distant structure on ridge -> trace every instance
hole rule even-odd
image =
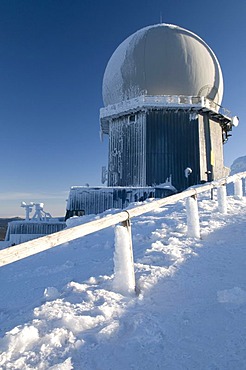
[[[0,249],[18,244],[25,242],[47,235],[63,230],[66,226],[66,223],[62,220],[52,217],[50,213],[44,211],[44,203],[36,203],[32,202],[28,204],[22,201],[21,207],[25,209],[25,220],[22,219],[14,221],[9,222],[6,233],[5,240],[0,242]],[[30,216],[30,215],[34,207],[34,215]]]
[[[142,28],[120,44],[111,57],[106,68],[103,80],[103,95],[104,107],[100,111],[101,133],[109,136],[108,168],[103,170],[103,178],[107,180],[108,187],[89,188],[79,187],[71,188],[67,209],[67,217],[76,214],[98,213],[109,208],[123,208],[133,201],[141,200],[151,197],[161,197],[183,190],[189,186],[218,179],[227,175],[229,170],[224,167],[223,154],[223,145],[228,139],[232,126],[237,126],[239,118],[230,116],[229,112],[221,108],[223,93],[223,78],[219,63],[214,53],[204,41],[192,32],[174,25],[160,24]]]

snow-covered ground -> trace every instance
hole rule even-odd
[[[234,161],[231,167],[231,170],[230,175],[234,175],[236,173],[246,171],[246,156],[241,156],[243,157],[240,157],[235,160]]]
[[[125,296],[119,293],[113,279],[114,229],[110,228],[4,267],[0,268],[0,369],[19,369],[94,370],[163,369],[167,370],[202,369],[217,370],[246,369],[246,209],[246,200],[236,200],[228,197],[228,215],[218,214],[216,200],[211,201],[208,194],[200,198],[199,205],[202,239],[186,238],[186,215],[183,201],[132,220],[134,256],[138,296]],[[74,222],[86,222],[88,217],[75,219]]]

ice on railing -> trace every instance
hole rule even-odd
[[[100,109],[100,117],[101,119],[126,112],[130,110],[136,110],[140,108],[147,107],[186,107],[201,108],[205,107],[213,111],[228,115],[231,113],[216,103],[205,97],[201,96],[195,96],[197,97],[190,96],[168,95],[151,96],[149,95],[140,95],[140,96],[111,105],[105,107]]]
[[[227,212],[227,199],[226,186],[221,186],[217,188],[217,195],[218,207],[218,211],[223,214],[226,214]]]
[[[242,183],[242,179],[237,179],[234,183],[234,198],[237,199],[241,199],[243,196],[243,190]]]
[[[122,226],[118,225],[115,229],[115,241],[114,264],[114,279],[113,286],[116,291],[122,294],[131,294],[135,292],[135,283],[134,266],[132,253],[131,242],[131,236],[127,227]]]
[[[196,197],[188,197],[186,200],[187,223],[187,235],[190,237],[194,237],[199,238],[200,236],[200,229],[199,218],[197,201]]]

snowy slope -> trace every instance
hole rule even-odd
[[[237,157],[239,158],[235,159],[231,166],[230,171],[230,175],[233,175],[237,173],[246,171],[246,156],[241,156],[243,157]],[[234,188],[233,183],[231,183],[227,185],[227,191],[228,195],[233,195],[234,191]],[[243,195],[246,196],[246,183],[245,179],[242,179],[243,191]]]
[[[241,156],[243,157],[240,157],[235,160],[234,161],[232,165],[231,166],[231,170],[230,175],[234,175],[236,173],[242,172],[246,171],[246,156]]]
[[[0,369],[21,369],[92,370],[165,369],[169,370],[198,369],[246,369],[246,248],[245,244],[246,200],[235,200],[229,196],[228,215],[218,214],[215,200],[211,201],[208,194],[199,201],[202,239],[186,238],[186,218],[183,201],[135,219],[132,225],[136,278],[140,293],[138,297],[122,295],[113,288],[113,262],[114,240],[113,227],[54,249],[1,268],[0,307],[1,330],[0,349]],[[87,222],[86,217],[73,222]]]

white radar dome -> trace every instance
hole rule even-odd
[[[162,24],[147,27],[138,31],[123,41],[115,51],[110,59],[106,68],[103,80],[103,98],[105,106],[121,102],[138,96],[143,94],[150,95],[170,95],[203,96],[208,98],[220,105],[223,97],[223,79],[221,69],[218,61],[215,55],[208,45],[199,37],[195,34],[185,29],[172,25]]]

